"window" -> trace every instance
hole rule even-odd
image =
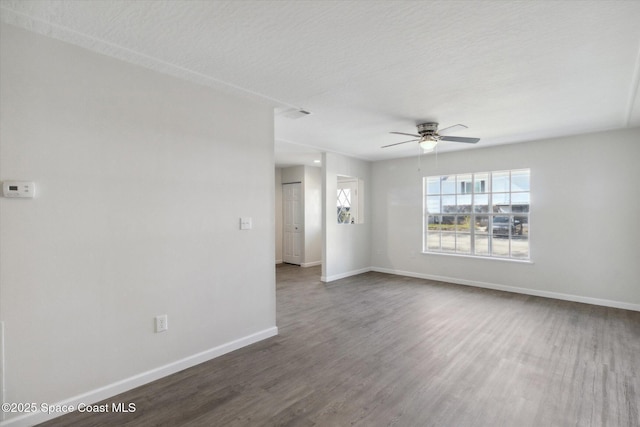
[[[337,192],[337,213],[338,223],[350,223],[355,220],[355,215],[352,219],[351,204],[351,188],[342,188],[338,187]]]
[[[483,257],[516,259],[525,260],[529,258],[530,169],[513,170],[424,177],[424,230],[423,251],[427,253],[449,253]]]
[[[360,224],[364,222],[363,207],[364,202],[362,192],[364,184],[362,180],[354,177],[342,176],[338,176],[337,181],[337,222],[340,224]]]

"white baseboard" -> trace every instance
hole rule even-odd
[[[356,275],[372,271],[372,267],[368,267],[366,268],[360,269],[329,276],[321,276],[321,281],[324,282],[329,282]]]
[[[277,335],[278,331],[277,327],[272,327],[221,345],[184,358],[168,364],[82,394],[54,404],[57,405],[72,405],[75,409],[80,404],[93,404],[140,386],[202,363],[249,345]],[[64,413],[57,413],[49,414],[41,412],[34,412],[0,422],[1,427],[28,427],[64,415]]]
[[[300,265],[303,267],[308,267],[317,266],[322,264],[322,261],[315,261],[311,262],[303,263]]]
[[[583,296],[547,291],[516,287],[485,282],[462,279],[450,277],[426,274],[390,269],[376,267],[372,267],[371,271],[381,272],[384,273],[425,279],[490,289],[529,295],[596,305],[635,311],[640,311],[640,304],[635,304],[611,300],[587,297]]]
[[[302,267],[310,267],[320,265],[322,264],[322,261],[312,261],[314,262],[310,262],[298,264],[290,264],[293,265],[299,265]],[[284,261],[282,260],[276,260],[276,265],[284,263]]]

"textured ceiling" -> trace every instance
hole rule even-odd
[[[276,112],[296,106],[313,112],[309,116],[295,120],[276,113],[276,157],[281,165],[295,162],[293,153],[332,151],[372,160],[417,155],[417,143],[384,149],[380,146],[404,140],[388,131],[415,132],[416,123],[438,121],[444,127],[462,122],[470,128],[456,135],[481,137],[477,145],[442,142],[440,150],[464,149],[640,125],[640,1],[216,1],[22,1],[0,0],[3,21],[175,76],[264,101],[276,107]],[[280,156],[291,153],[286,161]]]

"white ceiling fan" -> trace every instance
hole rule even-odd
[[[411,142],[418,142],[421,148],[426,152],[433,151],[439,141],[447,141],[467,143],[476,143],[481,139],[479,138],[449,136],[441,135],[441,133],[449,133],[468,128],[465,125],[459,124],[448,127],[438,132],[438,123],[432,122],[417,124],[418,134],[413,134],[401,132],[389,132],[393,134],[405,135],[414,137],[415,139],[387,145],[380,148],[385,148]]]

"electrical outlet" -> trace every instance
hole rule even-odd
[[[160,315],[155,317],[155,332],[157,333],[166,331],[168,328],[168,317],[165,313],[165,315]]]

